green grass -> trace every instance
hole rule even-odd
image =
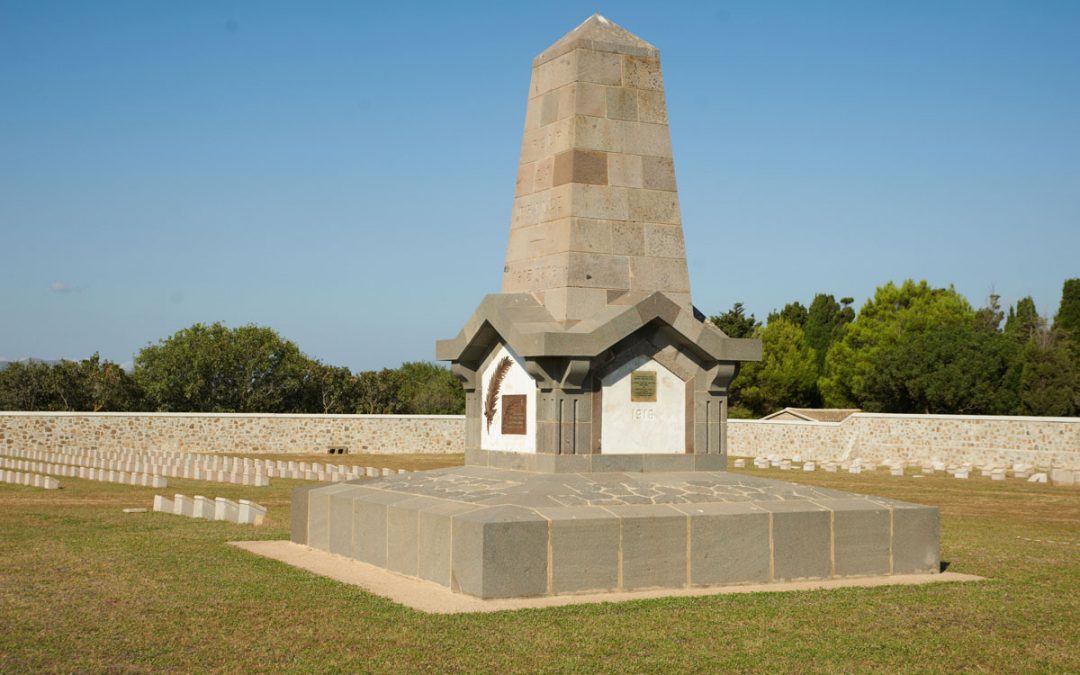
[[[173,480],[165,492],[252,499],[269,507],[268,524],[255,528],[155,514],[123,514],[122,507],[149,506],[155,490],[62,478],[63,490],[50,491],[0,484],[0,672],[314,671],[479,672],[562,671],[646,672],[739,670],[805,672],[1080,671],[1080,489],[974,479],[889,477],[885,471],[852,475],[751,470],[747,473],[933,504],[942,509],[942,556],[951,570],[989,577],[986,582],[651,600],[475,615],[431,616],[403,608],[377,596],[226,546],[229,540],[288,538],[289,492],[299,481],[276,480],[269,489]],[[449,461],[425,458],[417,461],[428,467]]]

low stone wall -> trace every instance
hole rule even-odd
[[[190,413],[48,413],[0,412],[0,449],[49,449],[72,448],[95,450],[141,449],[223,453],[326,453],[330,447],[345,448],[352,453],[464,453],[464,416],[416,415],[301,415]]]
[[[753,420],[728,420],[728,451],[731,456],[754,456],[774,453],[787,457],[798,454],[807,459],[823,460],[861,457],[878,461],[890,458],[914,463],[937,460],[950,464],[969,462],[976,465],[989,464],[1005,466],[1020,462],[1041,466],[1080,466],[1080,418],[931,415],[910,415],[871,413],[855,413],[839,423]]]
[[[146,449],[228,453],[324,453],[331,447],[343,447],[354,453],[464,453],[464,416],[378,415],[280,415],[192,413],[44,413],[0,412],[0,450],[77,448],[93,450]],[[1080,468],[1080,418],[1004,417],[857,413],[838,423],[747,420],[729,420],[728,430],[729,455],[744,456],[775,454],[821,460],[861,457],[874,460],[899,459],[914,463],[936,459],[952,464],[962,463],[1008,465],[1016,462]]]

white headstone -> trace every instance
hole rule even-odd
[[[240,499],[239,502],[239,522],[245,524],[260,525],[263,521],[266,514],[266,508],[247,500]]]
[[[214,520],[214,501],[205,497],[200,495],[194,496],[193,517],[210,520]]]
[[[188,497],[181,494],[176,494],[173,501],[174,507],[174,514],[190,517],[193,517],[194,511],[194,502]]]
[[[213,519],[218,521],[233,522],[239,522],[239,505],[235,502],[223,497],[219,497],[215,499],[215,506]]]

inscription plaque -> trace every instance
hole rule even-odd
[[[631,373],[630,389],[631,395],[631,402],[657,402],[657,373],[654,371],[636,371]]]
[[[527,431],[527,414],[526,395],[522,394],[502,395],[502,408],[501,433],[505,435],[525,435]]]

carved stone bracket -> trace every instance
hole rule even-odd
[[[560,383],[562,389],[567,390],[581,390],[592,366],[589,359],[570,359],[568,362]]]
[[[713,394],[726,395],[731,382],[738,373],[741,365],[739,362],[721,362],[709,369],[707,377],[708,385],[708,391]]]
[[[462,383],[463,389],[467,392],[474,392],[477,387],[477,372],[476,368],[470,366],[460,362],[451,363],[451,374],[457,378]]]

